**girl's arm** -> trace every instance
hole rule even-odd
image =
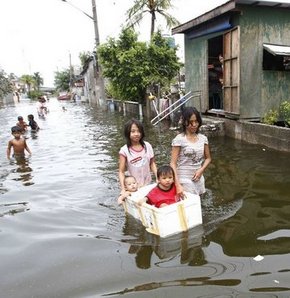
[[[154,173],[155,179],[157,182],[157,167],[154,156],[150,161],[150,168],[153,173]]]
[[[179,178],[177,174],[177,161],[180,153],[181,147],[179,146],[172,146],[171,156],[171,160],[170,165],[172,168],[174,172],[175,177],[175,181],[176,189],[178,197],[182,197],[184,196],[183,192],[183,188],[179,181]]]
[[[126,158],[122,155],[120,153],[119,158],[119,180],[121,189],[121,193],[124,193],[125,191],[125,187],[124,182],[125,178],[126,162]]]

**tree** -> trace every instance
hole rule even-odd
[[[43,79],[40,75],[39,72],[35,72],[33,76],[33,77],[35,84],[36,89],[39,91],[41,85],[43,85]]]
[[[30,93],[31,87],[31,86],[35,84],[35,81],[33,76],[26,74],[25,74],[21,76],[20,81],[24,83],[26,86],[27,84],[28,93]]]
[[[174,26],[179,25],[179,21],[166,11],[173,7],[170,0],[135,0],[134,5],[126,13],[127,17],[127,28],[129,27],[133,28],[140,23],[145,16],[149,13],[151,16],[151,24],[150,35],[151,40],[155,31],[155,27],[156,17],[158,13],[165,19],[167,27],[170,29]]]
[[[55,72],[54,84],[56,89],[60,91],[68,91],[69,89],[71,77],[71,74],[70,69],[67,69],[63,71],[59,71]]]
[[[12,92],[13,92],[13,85],[9,78],[7,77],[6,73],[2,70],[0,68],[0,98],[2,98],[6,95]]]
[[[154,84],[159,84],[160,86],[169,85],[171,80],[175,77],[178,72],[181,65],[176,54],[176,48],[170,48],[166,40],[162,37],[160,32],[153,36],[152,43],[148,45],[144,42],[138,42],[136,33],[131,29],[123,29],[118,40],[112,38],[106,43],[101,45],[98,49],[98,53],[103,71],[103,75],[110,80],[109,89],[112,96],[121,100],[129,100],[143,102],[146,97],[146,91],[148,87]]]
[[[87,62],[93,55],[93,53],[89,51],[85,51],[80,53],[79,52],[79,57],[81,64],[82,67],[84,68],[84,67]]]

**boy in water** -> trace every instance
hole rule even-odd
[[[118,203],[119,205],[123,203],[123,202],[132,192],[136,192],[138,189],[138,185],[136,180],[135,177],[131,176],[125,176],[124,182],[125,188],[125,192],[123,195],[122,192],[118,198]]]
[[[18,116],[18,123],[17,121],[16,126],[20,127],[21,131],[22,134],[26,132],[28,124],[27,126],[27,124],[24,120],[22,116]]]
[[[31,131],[34,131],[35,132],[39,130],[40,129],[37,123],[34,119],[34,116],[31,114],[29,114],[28,117],[29,124],[27,124],[31,127]]]
[[[14,137],[13,139],[8,142],[7,153],[7,158],[10,159],[11,152],[11,148],[13,148],[13,156],[16,157],[22,158],[25,157],[25,149],[31,156],[31,152],[27,144],[25,139],[21,137],[22,131],[21,133],[21,128],[18,126],[14,126],[11,128],[11,132]]]
[[[140,206],[141,204],[145,202],[158,208],[167,206],[176,202],[177,202],[176,195],[175,179],[174,172],[171,166],[167,165],[162,165],[164,166],[159,167],[157,171],[157,186],[152,189],[146,196],[146,197],[138,202]]]

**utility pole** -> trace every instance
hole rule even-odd
[[[100,102],[105,100],[105,88],[104,81],[102,76],[101,67],[99,63],[97,57],[97,53],[95,59],[94,58],[95,63],[94,68],[95,66],[95,85],[96,83],[95,90],[97,102],[100,106],[101,105],[103,104]],[[67,3],[68,4],[81,12],[92,20],[93,20],[94,26],[95,37],[95,41],[96,53],[100,44],[99,35],[96,5],[95,0],[92,0],[92,8],[93,16],[91,16],[76,6],[66,0],[60,0]]]
[[[95,64],[96,72],[96,95],[99,105],[102,105],[101,101],[104,101],[105,99],[105,88],[104,81],[102,76],[101,67],[98,60],[97,53],[96,56]],[[95,34],[96,54],[100,44],[99,35],[96,6],[95,0],[92,0],[92,6],[93,18]]]

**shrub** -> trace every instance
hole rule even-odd
[[[274,125],[278,120],[278,116],[279,114],[277,110],[274,110],[270,109],[264,116],[262,119],[262,123],[270,125]]]
[[[288,101],[283,101],[280,105],[279,109],[280,113],[280,116],[281,118],[284,122],[285,126],[289,127],[290,125],[290,102]]]

